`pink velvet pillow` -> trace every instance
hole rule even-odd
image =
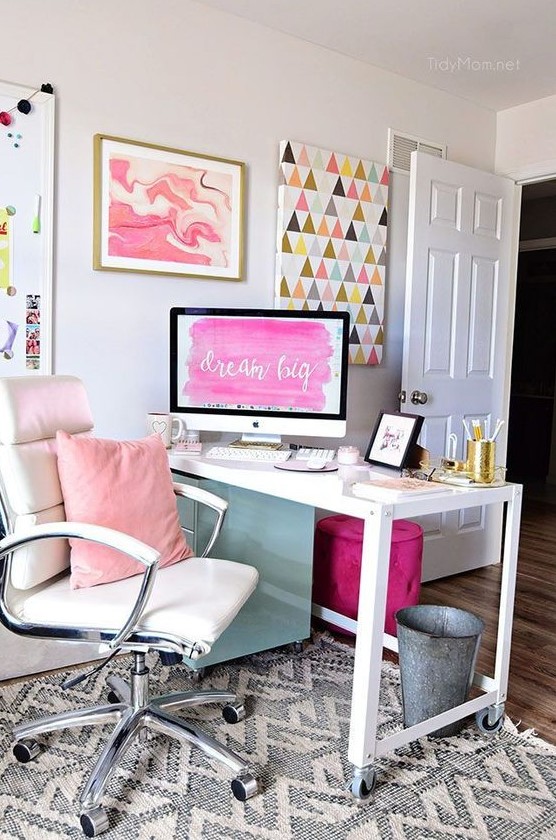
[[[133,441],[119,441],[79,436],[74,437],[63,431],[58,431],[56,436],[59,474],[67,520],[97,524],[120,530],[143,541],[161,552],[160,566],[170,565],[192,555],[192,549],[188,546],[180,526],[166,450],[159,434]],[[143,572],[145,567],[137,561],[113,549],[82,540],[71,540],[71,588],[77,589],[126,578]]]

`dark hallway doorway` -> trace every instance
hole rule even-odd
[[[507,479],[525,484],[525,492],[556,497],[556,413],[554,408],[556,373],[556,179],[523,185],[520,220],[520,249],[518,262],[510,402],[508,425]]]

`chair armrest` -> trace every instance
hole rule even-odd
[[[22,534],[12,534],[0,541],[0,559],[26,544],[34,541],[51,538],[77,538],[99,543],[125,553],[146,567],[139,594],[131,611],[123,626],[106,646],[111,650],[120,646],[135,628],[148,600],[152,590],[160,556],[158,551],[128,534],[106,527],[89,523],[59,522],[32,526]]]
[[[173,482],[174,493],[178,495],[204,505],[212,509],[216,514],[216,520],[210,537],[200,557],[206,557],[212,548],[220,532],[228,506],[228,502],[216,495],[210,492],[196,486]]]

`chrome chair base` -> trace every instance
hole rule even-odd
[[[44,733],[76,727],[117,722],[93,768],[80,797],[82,829],[87,837],[97,836],[108,828],[108,819],[100,804],[101,798],[115,770],[136,738],[143,739],[149,729],[199,748],[207,755],[221,762],[237,774],[231,785],[233,795],[242,802],[259,792],[258,780],[249,772],[249,765],[235,753],[203,731],[190,721],[174,715],[178,710],[209,703],[223,703],[223,717],[229,723],[237,723],[245,717],[245,711],[235,694],[221,690],[192,691],[180,692],[149,698],[149,670],[145,665],[145,653],[134,653],[134,662],[131,668],[129,684],[119,677],[110,676],[107,681],[110,688],[108,704],[63,713],[16,726],[13,731],[15,740],[14,755],[19,761],[26,762],[35,758],[41,751],[35,737]]]

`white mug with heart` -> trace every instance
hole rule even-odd
[[[182,419],[167,413],[153,412],[147,414],[147,434],[159,434],[162,439],[164,444],[167,449],[171,448],[172,444],[184,436],[185,428]],[[174,426],[178,427],[174,432]]]

